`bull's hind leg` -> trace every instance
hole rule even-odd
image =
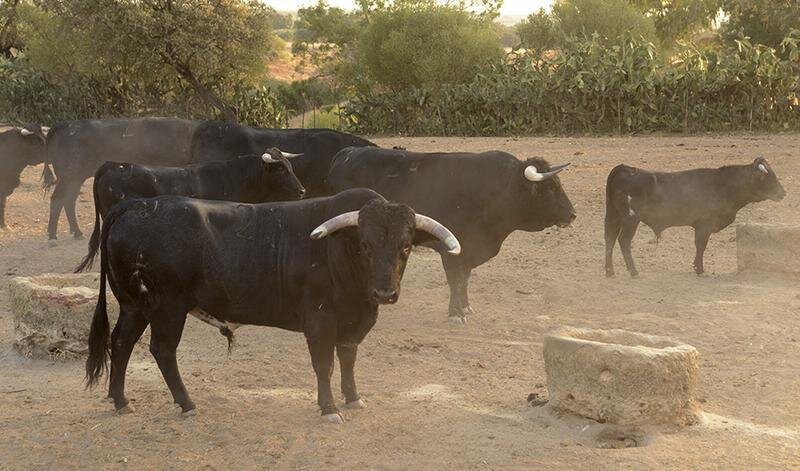
[[[615,276],[615,273],[613,265],[613,250],[621,231],[622,225],[621,217],[613,208],[609,208],[606,213],[604,230],[605,240],[605,272],[607,277],[611,277]]]
[[[80,240],[84,238],[77,221],[76,210],[77,197],[78,198],[83,180],[81,180],[70,186],[64,197],[64,211],[68,221],[70,232],[76,240]]]
[[[48,224],[48,235],[51,245],[53,245],[57,239],[58,226],[58,222],[64,203],[65,186],[61,178],[57,183],[50,199],[50,209]]]
[[[621,230],[618,239],[627,269],[632,277],[635,278],[639,276],[631,253],[632,240],[636,233],[640,221],[637,217],[631,216],[627,216],[623,218]]]
[[[350,409],[360,409],[365,406],[358,393],[354,376],[354,368],[356,361],[358,346],[353,344],[337,344],[336,350],[339,360],[341,371],[341,389],[346,401],[346,407]]]
[[[111,334],[111,364],[108,396],[113,402],[118,413],[125,413],[133,411],[124,393],[126,370],[132,350],[144,331],[149,322],[136,311],[126,306],[121,306],[119,318]]]
[[[186,319],[186,309],[173,309],[168,311],[160,310],[151,320],[151,335],[150,350],[156,361],[164,379],[170,389],[175,403],[181,407],[183,415],[193,415],[196,406],[191,400],[182,381],[177,364],[176,351],[181,338]]]

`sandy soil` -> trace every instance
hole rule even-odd
[[[69,240],[62,217],[60,246],[47,248],[45,233],[47,203],[37,185],[41,167],[26,170],[23,184],[9,200],[10,229],[0,234],[0,468],[171,467],[316,469],[321,468],[562,468],[800,468],[800,279],[776,274],[736,274],[734,228],[713,235],[706,257],[707,277],[692,274],[693,243],[691,229],[668,229],[658,247],[646,243],[653,233],[643,228],[634,243],[642,279],[629,280],[617,252],[618,278],[604,278],[602,229],[605,176],[617,162],[665,170],[746,162],[761,154],[769,159],[789,193],[784,202],[754,204],[739,213],[738,222],[800,222],[800,135],[606,138],[386,138],[377,142],[422,150],[506,150],[522,157],[542,155],[554,162],[574,162],[561,179],[580,216],[572,228],[534,233],[514,233],[499,256],[474,273],[470,296],[477,313],[466,327],[446,323],[447,287],[437,256],[428,250],[415,251],[404,279],[400,303],[382,310],[378,323],[361,346],[357,377],[368,409],[347,413],[344,426],[321,424],[315,402],[315,381],[303,336],[274,329],[247,327],[238,330],[239,346],[228,358],[225,341],[215,329],[190,319],[178,356],[186,384],[198,407],[198,416],[184,420],[172,406],[171,397],[144,342],[136,347],[128,374],[128,392],[137,413],[116,417],[102,390],[86,392],[82,387],[82,364],[20,359],[10,346],[14,335],[6,286],[10,276],[70,270],[84,254],[85,243]],[[546,407],[530,407],[525,400],[530,393],[546,394],[541,345],[543,333],[558,325],[626,329],[674,337],[697,347],[701,355],[700,401],[707,414],[703,423],[681,430],[620,431],[583,419],[559,416]],[[88,232],[93,215],[88,184],[79,202],[80,222]],[[621,449],[598,448],[607,439],[632,437],[640,447]]]

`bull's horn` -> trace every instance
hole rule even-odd
[[[323,238],[343,228],[348,227],[357,226],[358,224],[359,211],[350,211],[334,217],[326,221],[316,228],[310,235],[311,239],[316,240]]]
[[[757,168],[762,172],[765,174],[769,174],[769,172],[765,165],[763,163],[759,163]]]
[[[554,166],[548,172],[541,173],[537,170],[535,166],[530,165],[525,168],[524,175],[527,180],[534,182],[540,182],[549,179],[553,177],[562,171],[570,165],[570,163]]]
[[[285,158],[289,159],[302,156],[305,155],[302,153],[291,153],[283,151],[279,149],[278,150]]]
[[[24,136],[29,136],[34,134],[35,133],[25,128],[20,128],[20,133]]]
[[[424,215],[416,214],[415,219],[416,229],[424,231],[432,235],[443,242],[447,248],[449,254],[458,255],[461,251],[461,247],[459,242],[453,233],[440,223],[433,219]]]
[[[275,159],[268,153],[270,152],[267,152],[262,155],[262,160],[266,163],[275,163],[279,161]]]

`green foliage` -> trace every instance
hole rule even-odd
[[[0,54],[8,58],[12,56],[12,49],[20,50],[23,45],[23,41],[19,31],[18,10],[20,6],[21,0],[3,0],[0,3]]]
[[[749,37],[751,41],[775,48],[779,47],[783,39],[794,29],[800,27],[800,2],[796,0],[722,0],[722,8],[729,18],[722,26],[723,36],[731,42],[742,37]]]
[[[351,101],[342,112],[352,131],[370,134],[397,133],[417,135],[508,135],[538,133],[566,134],[590,132],[628,133],[654,131],[697,131],[800,129],[800,79],[792,63],[780,59],[774,49],[740,39],[735,53],[722,55],[683,44],[674,63],[662,60],[654,44],[628,34],[620,44],[609,45],[598,34],[589,39],[570,41],[553,54],[543,56],[525,53],[514,56],[507,65],[496,67],[491,73],[479,74],[470,83],[411,88],[398,92],[369,94]],[[800,58],[800,35],[784,42],[788,54]]]
[[[270,85],[273,89],[277,98],[288,111],[289,115],[297,115],[322,106],[331,104],[337,101],[337,96],[329,82],[316,78],[310,78],[303,80],[296,81],[289,83],[285,82],[275,81]]]
[[[692,33],[711,26],[720,8],[721,0],[672,0],[668,1],[658,0],[628,0],[654,22],[656,33],[663,46],[670,48],[674,45],[676,40],[688,38]]]
[[[557,0],[549,13],[542,9],[528,16],[526,20],[517,25],[517,30],[521,38],[521,45],[536,52],[562,47],[573,39],[587,39],[596,34],[610,43],[619,43],[626,34],[644,38],[649,41],[654,41],[656,37],[654,21],[626,0]]]

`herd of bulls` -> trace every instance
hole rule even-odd
[[[0,133],[0,225],[4,225],[5,200],[18,184],[24,166],[44,163],[43,184],[53,189],[47,235],[54,244],[59,216],[63,208],[73,236],[82,238],[74,209],[82,183],[92,175],[96,220],[87,255],[76,270],[86,270],[100,251],[101,288],[90,334],[87,383],[93,386],[107,368],[110,353],[109,396],[119,413],[132,410],[124,393],[125,372],[133,347],[149,324],[151,331],[151,351],[174,398],[186,415],[195,410],[178,372],[176,352],[188,313],[216,327],[232,342],[234,329],[243,324],[271,326],[305,333],[318,383],[318,403],[325,421],[342,422],[330,387],[335,352],[340,362],[343,393],[347,407],[364,407],[353,378],[358,345],[377,321],[378,305],[396,303],[408,258],[414,245],[430,246],[440,254],[451,291],[449,317],[462,324],[473,311],[467,298],[470,272],[498,254],[504,240],[514,231],[540,231],[552,226],[566,227],[577,217],[557,175],[569,165],[552,166],[542,158],[519,159],[502,151],[479,153],[420,153],[398,149],[383,149],[360,137],[327,129],[291,130],[260,129],[231,123],[191,121],[167,118],[66,121],[46,131],[33,125]],[[630,245],[640,221],[653,229],[658,237],[666,227],[692,226],[696,234],[695,272],[703,273],[703,254],[710,235],[730,225],[742,206],[767,199],[780,200],[785,194],[772,168],[760,157],[749,164],[669,173],[647,171],[619,164],[609,174],[606,189],[606,274],[613,277],[612,251],[618,240],[630,275],[637,276]],[[106,310],[106,281],[121,306],[119,318],[111,333]]]

